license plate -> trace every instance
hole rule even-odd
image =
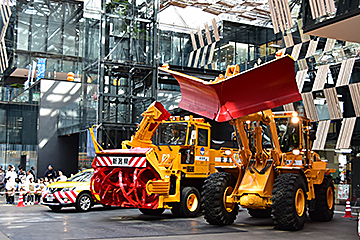
[[[51,195],[47,195],[49,196],[46,196],[46,200],[48,201],[52,201],[56,198],[55,197]]]

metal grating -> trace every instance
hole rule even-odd
[[[332,51],[335,45],[336,41],[337,40],[328,38],[326,41],[326,42],[323,52],[325,52]]]
[[[331,120],[326,120],[324,121],[319,121],[318,127],[316,133],[316,138],[313,145],[313,150],[324,150],[327,136],[329,129]]]
[[[336,149],[346,149],[350,147],[351,139],[352,135],[355,125],[356,121],[356,117],[352,117],[354,118],[345,118],[343,119],[342,124],[337,142],[336,147]]]
[[[295,45],[294,45],[291,55],[294,59],[296,61],[297,61],[299,56],[302,45],[302,43],[300,43]]]
[[[354,83],[356,84],[351,84],[349,85],[349,89],[352,101],[353,104],[356,117],[360,117],[360,83]]]
[[[303,70],[301,70],[297,72],[296,76],[296,80],[299,91],[300,92],[302,92],[303,87],[305,79],[307,75],[307,69]]]
[[[316,40],[310,40],[309,45],[305,58],[312,57],[310,56],[314,55],[315,52],[318,44],[318,39]]]
[[[319,67],[317,71],[316,76],[313,87],[313,91],[322,90],[324,88],[325,82],[326,81],[329,69],[329,64],[327,64]]]
[[[269,7],[270,9],[271,17],[273,25],[274,33],[285,32],[285,30],[289,29],[293,27],[293,23],[292,20],[289,6],[288,1],[284,0],[268,0]]]
[[[309,0],[312,17],[314,19],[324,16],[337,10],[335,8],[334,0]]]
[[[9,0],[3,0],[0,4],[0,9],[3,26],[1,30],[0,39],[0,56],[1,54],[0,63],[0,70],[2,74],[8,67],[9,67],[7,51],[6,52],[5,40],[5,36],[10,20],[12,13],[9,3]]]
[[[293,103],[288,103],[290,104],[283,105],[285,111],[295,111],[295,109]]]
[[[301,94],[303,99],[304,109],[305,107],[306,116],[314,121],[318,121],[319,120],[316,108],[314,102],[313,96],[311,92],[309,93],[305,93]]]
[[[339,102],[337,95],[336,88],[327,88],[329,89],[324,89],[324,94],[326,98],[326,101],[327,103],[330,116],[330,119],[340,119],[342,118],[342,114]]]
[[[355,58],[351,58],[351,59],[344,60],[341,65],[340,70],[336,84],[336,87],[347,85],[349,84],[350,79],[353,67],[355,62]]]

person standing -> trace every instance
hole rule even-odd
[[[27,189],[26,189],[28,194],[27,195],[27,200],[26,198],[27,205],[34,205],[35,190],[35,186],[34,179],[32,178],[30,178],[28,183],[27,184]]]
[[[6,197],[7,204],[13,204],[14,202],[14,191],[15,193],[17,182],[16,184],[17,175],[15,171],[15,167],[14,166],[10,166],[9,169],[10,169],[5,175],[6,182],[5,186],[6,192],[7,190]]]
[[[24,181],[29,182],[30,182],[31,177],[34,181],[34,176],[31,172],[30,170],[27,171],[26,180]]]
[[[46,176],[49,180],[50,181],[51,179],[55,179],[56,177],[56,173],[52,166],[53,165],[49,165],[47,170],[45,171],[44,176],[45,178]]]
[[[56,180],[58,183],[58,181],[63,182],[67,181],[67,177],[62,173],[63,172],[59,170],[58,173],[59,176],[58,176]]]
[[[32,166],[30,170],[29,170],[34,177],[35,177],[35,168]]]
[[[26,179],[26,173],[20,165],[18,168],[18,169],[17,173],[18,177],[22,182],[25,177]],[[24,183],[23,181],[22,183]]]

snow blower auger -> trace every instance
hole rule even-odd
[[[236,169],[230,156],[223,155],[224,149],[231,149],[234,153],[232,158],[239,162],[239,156],[235,148],[222,148],[218,150],[210,149],[210,125],[202,118],[196,118],[192,116],[180,117],[170,115],[160,102],[153,102],[143,114],[143,118],[136,132],[131,139],[122,142],[122,149],[114,149],[104,150],[97,142],[91,129],[96,152],[96,156],[92,165],[95,171],[91,181],[91,191],[94,198],[103,205],[139,208],[142,213],[152,215],[159,215],[166,209],[170,209],[175,216],[193,217],[198,215],[200,208],[200,194],[204,181],[210,174],[216,172],[215,167],[219,166]]]

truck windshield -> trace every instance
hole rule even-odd
[[[93,171],[84,171],[82,172],[81,172],[68,179],[67,181],[72,182],[90,182],[91,176],[93,175]]]
[[[159,126],[159,127],[157,131],[158,139],[158,144],[161,145],[184,145],[185,143],[187,132],[187,123],[164,123]]]

